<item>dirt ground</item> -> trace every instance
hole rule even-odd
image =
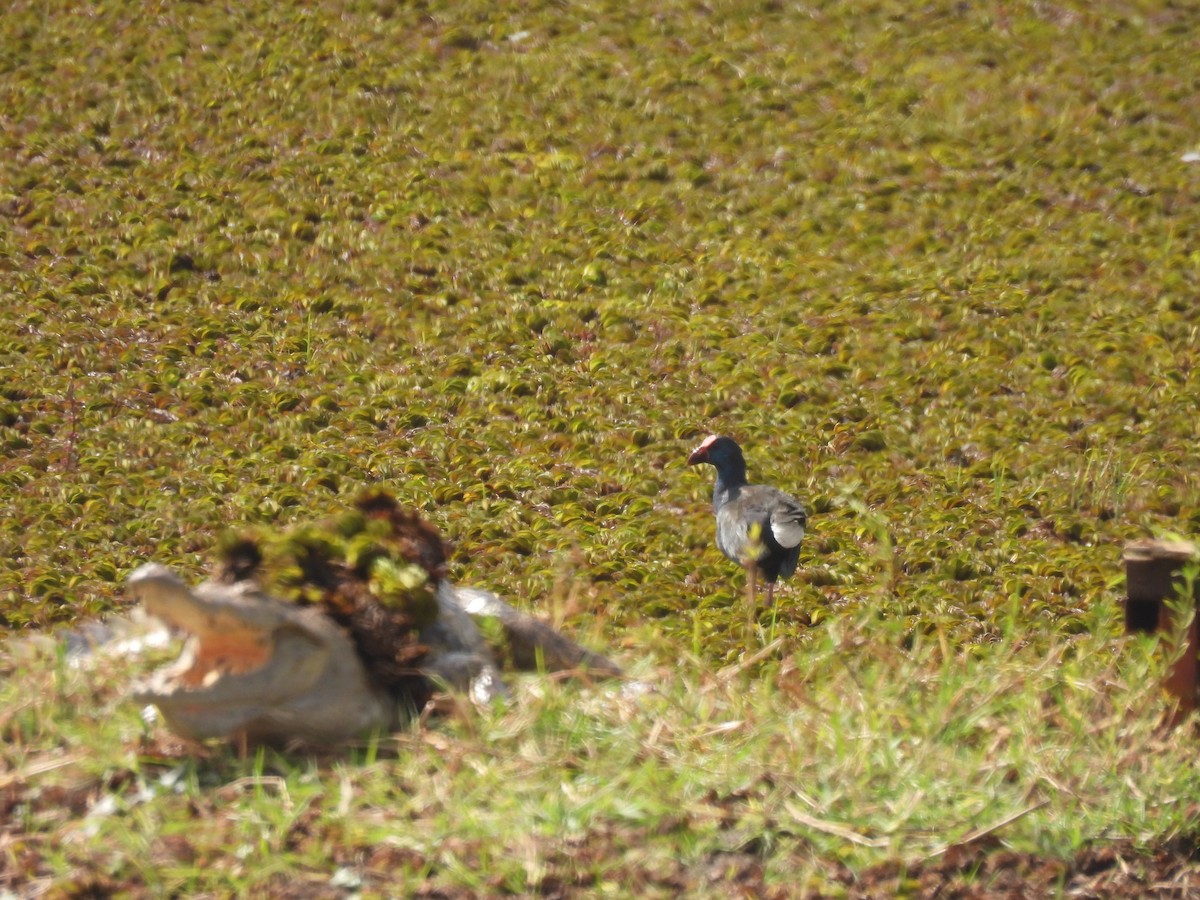
[[[1130,844],[1114,843],[1083,851],[1067,862],[1003,850],[998,844],[952,848],[940,857],[917,865],[902,866],[899,862],[888,862],[857,873],[846,870],[837,878],[843,889],[825,893],[809,890],[798,884],[793,890],[778,890],[764,886],[761,862],[750,854],[732,854],[712,863],[706,872],[692,872],[678,884],[683,890],[746,897],[844,897],[853,900],[872,900],[902,897],[947,900],[1026,900],[1030,898],[1200,898],[1200,851],[1192,844],[1164,847],[1153,853],[1138,853]]]
[[[801,885],[785,888],[765,885],[761,859],[749,853],[720,854],[702,866],[655,872],[630,872],[634,883],[625,886],[644,896],[685,896],[763,898],[813,898],[834,897],[862,900],[881,898],[937,898],[943,900],[1022,900],[1029,898],[1200,898],[1200,865],[1195,858],[1195,848],[1168,848],[1149,855],[1134,853],[1131,848],[1114,845],[1082,852],[1069,862],[1051,860],[985,847],[952,850],[936,860],[913,867],[888,862],[857,874],[844,871],[841,888],[823,893]],[[43,882],[32,895],[58,898],[147,896],[146,886],[138,881],[124,881],[97,873],[82,875],[67,883]],[[597,885],[561,878],[550,872],[528,896],[571,898],[594,895]],[[327,885],[291,883],[278,883],[270,894],[289,900],[345,896]],[[510,894],[498,885],[495,892],[437,887],[432,883],[412,896],[453,900]],[[384,874],[392,860],[371,860],[379,866],[362,886],[364,896],[386,896],[388,880]]]
[[[831,861],[824,872],[824,885],[767,883],[762,849],[752,843],[737,850],[712,854],[698,862],[637,861],[634,836],[620,830],[611,833],[600,830],[583,843],[557,842],[546,848],[544,875],[520,895],[559,898],[591,896],[619,885],[622,892],[647,898],[674,896],[769,898],[832,897],[865,900],[902,897],[977,900],[1032,898],[1200,898],[1200,849],[1194,841],[1179,840],[1148,853],[1127,842],[1112,841],[1082,851],[1064,861],[1009,851],[994,837],[951,848],[939,856],[914,865],[890,861],[856,872]],[[0,897],[139,897],[154,894],[134,867],[123,875],[113,873],[104,860],[81,859],[73,878],[57,879],[50,875],[42,841],[24,830],[18,807],[79,818],[87,814],[90,791],[51,787],[28,794],[18,784],[0,788],[0,835]],[[422,872],[426,880],[410,896],[452,899],[512,895],[512,886],[497,882],[482,891],[447,885],[435,862],[413,851],[391,845],[329,846],[331,865],[350,866],[362,874],[361,896],[390,896],[400,874]],[[327,873],[312,872],[310,880],[282,879],[269,888],[269,896],[291,900],[348,895],[330,885]],[[193,862],[196,852],[184,835],[157,838],[148,850],[155,859],[167,865]],[[324,840],[299,821],[290,841]],[[464,861],[471,861],[478,849],[467,844],[457,849]],[[605,866],[603,860],[627,859],[628,865]]]
[[[867,898],[905,896],[947,898],[962,900],[1047,897],[1100,898],[1200,897],[1200,863],[1194,846],[1167,847],[1149,855],[1139,855],[1129,846],[1113,844],[1080,852],[1071,861],[1049,860],[990,847],[954,848],[938,859],[902,870],[898,864],[883,864],[854,877],[849,875],[845,881],[850,898]]]

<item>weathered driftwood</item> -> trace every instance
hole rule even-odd
[[[147,563],[129,576],[129,589],[147,613],[188,636],[181,658],[134,687],[131,695],[138,701],[156,705],[171,730],[190,739],[233,738],[272,743],[332,743],[372,729],[393,727],[420,706],[436,688],[467,692],[475,702],[487,703],[507,694],[498,662],[475,622],[495,620],[485,629],[503,642],[502,652],[516,668],[555,671],[582,669],[598,677],[620,675],[619,667],[480,588],[460,589],[443,579],[437,586],[438,616],[419,631],[424,653],[403,690],[381,686],[363,661],[350,635],[318,607],[285,602],[263,593],[251,580],[231,584],[210,580],[192,588],[165,566]]]
[[[481,704],[507,695],[500,669],[588,670],[595,676],[620,675],[620,668],[486,591],[455,587],[447,577],[448,550],[436,528],[383,490],[371,489],[341,516],[325,521],[225,536],[218,545],[212,578],[192,588],[164,566],[147,563],[129,576],[129,590],[149,614],[188,636],[181,658],[134,688],[136,699],[156,705],[172,730],[192,739],[221,738],[277,743],[331,743],[371,729],[389,728],[422,708],[438,689],[462,691]]]

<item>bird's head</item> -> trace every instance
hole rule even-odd
[[[711,464],[720,469],[726,464],[740,462],[744,465],[742,452],[738,444],[730,437],[719,435],[710,435],[690,454],[687,461],[687,465],[695,465],[703,463]]]

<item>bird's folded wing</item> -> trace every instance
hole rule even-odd
[[[805,534],[807,521],[805,511],[797,500],[779,491],[770,514],[770,524],[773,537],[780,546],[788,549],[796,547],[800,544]]]
[[[770,535],[781,548],[790,549],[799,546],[806,530],[806,514],[800,503],[786,493],[768,486],[752,486],[742,490],[736,501],[722,508],[718,515],[718,544],[726,555],[739,560],[752,540],[750,530],[752,524],[758,523],[761,528],[770,530]]]

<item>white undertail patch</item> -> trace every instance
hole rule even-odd
[[[781,546],[788,549],[798,546],[801,542],[805,534],[805,526],[798,521],[793,520],[789,521],[772,521],[771,526],[772,534],[777,543]]]

